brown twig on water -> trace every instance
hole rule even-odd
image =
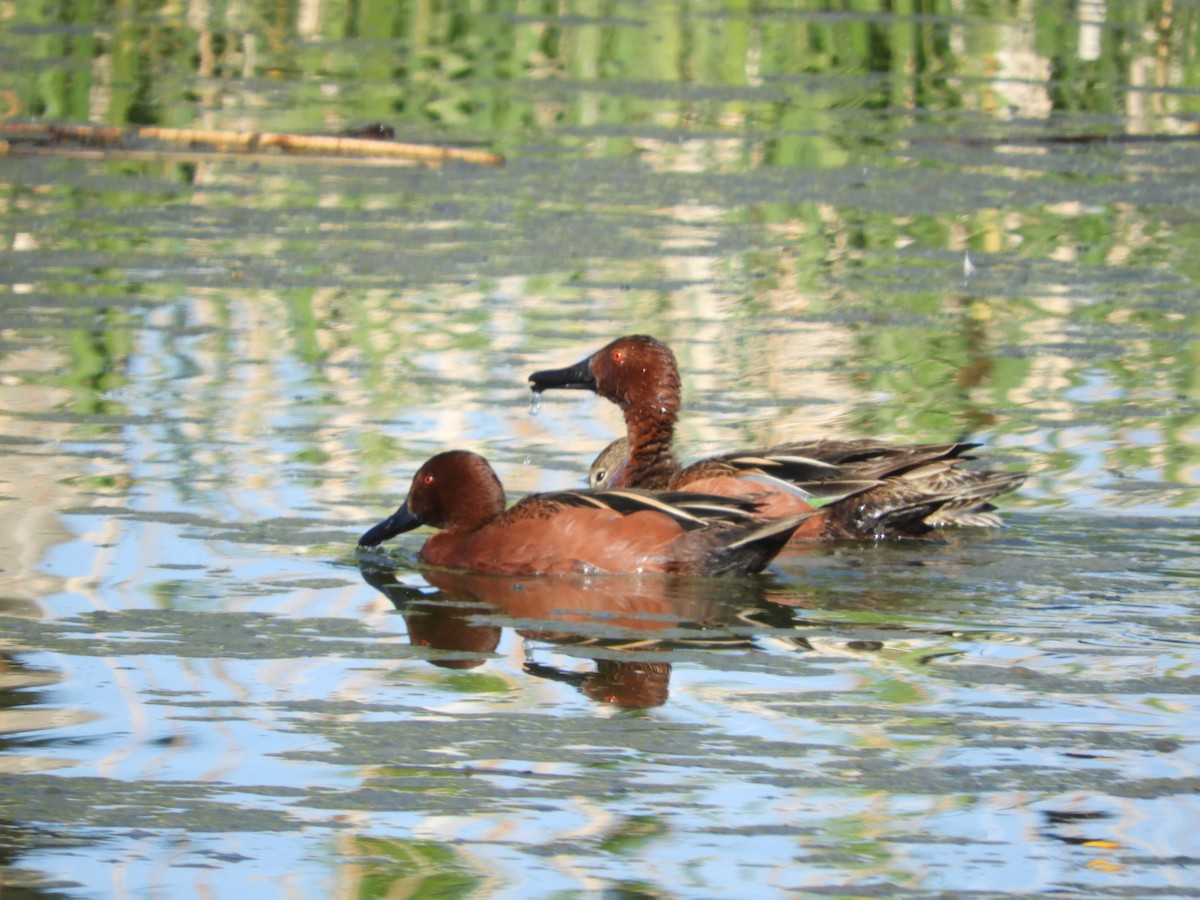
[[[379,159],[406,159],[437,165],[451,160],[478,165],[497,166],[504,164],[504,157],[493,152],[460,147],[405,143],[372,138],[215,130],[166,128],[151,126],[125,128],[106,126],[30,123],[0,123],[0,135],[16,138],[41,138],[57,141],[75,141],[85,145],[118,146],[132,140],[150,140],[191,147],[203,146],[224,152],[260,153],[269,150],[298,154],[320,154]]]

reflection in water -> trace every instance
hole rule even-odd
[[[668,700],[671,669],[670,663],[601,658],[595,659],[596,669],[594,673],[580,673],[530,661],[525,664],[524,671],[535,676],[572,685],[593,700],[627,708],[648,708],[662,705]]]
[[[403,139],[461,141],[504,151],[505,169],[383,170],[201,155],[165,159],[52,146],[0,157],[0,508],[12,538],[0,551],[1,628],[19,635],[6,737],[0,861],[133,896],[244,896],[279,871],[278,892],[307,897],[429,893],[782,896],[880,891],[1138,896],[1195,891],[1196,571],[1193,516],[1200,494],[1197,136],[1200,19],[1192,2],[731,2],[426,4],[306,2],[140,4],[99,2],[0,6],[0,116],[28,120],[323,133],[383,120]],[[817,434],[913,440],[979,439],[1036,475],[1010,506],[1065,507],[1062,513],[1013,513],[985,555],[941,547],[909,566],[907,555],[849,553],[776,570],[804,585],[789,597],[757,584],[607,609],[592,596],[447,586],[432,596],[394,594],[422,651],[396,647],[384,599],[345,574],[346,526],[418,460],[457,445],[487,452],[515,492],[579,486],[592,453],[619,429],[619,417],[580,397],[557,398],[553,415],[527,416],[525,375],[549,355],[642,330],[675,344],[689,389],[680,450],[690,457]],[[125,634],[100,620],[78,632],[70,616],[116,611]],[[614,716],[582,695],[648,708]],[[32,663],[62,675],[49,689]],[[186,738],[162,754],[157,735]],[[73,709],[104,717],[80,726]]]
[[[593,700],[627,708],[655,707],[668,701],[670,672],[669,652],[677,648],[754,649],[753,632],[795,628],[792,608],[768,600],[765,579],[694,579],[657,576],[634,576],[514,578],[428,569],[422,573],[436,594],[398,581],[396,570],[381,567],[375,558],[359,556],[359,567],[364,580],[386,595],[405,618],[411,643],[448,653],[428,660],[439,667],[466,669],[482,665],[499,644],[503,624],[514,628],[524,639],[566,648],[593,661],[594,671],[578,673],[528,659],[522,668],[527,674],[572,685]],[[787,638],[796,649],[812,650],[799,633]]]
[[[271,469],[325,481],[328,505],[343,500],[328,472],[365,459],[367,475],[379,485],[401,439],[437,448],[500,431],[478,425],[512,404],[502,369],[514,353],[559,352],[570,342],[540,326],[584,307],[595,320],[571,325],[597,337],[608,321],[637,325],[679,344],[689,380],[710,407],[680,436],[698,451],[826,433],[938,440],[991,431],[994,445],[1050,461],[1027,495],[1055,497],[1064,483],[1097,502],[1128,505],[1129,492],[1179,508],[1197,500],[1196,413],[1183,399],[1194,393],[1196,357],[1177,336],[1198,330],[1185,285],[1197,277],[1190,211],[1171,179],[1191,179],[1197,19],[1150,3],[1115,4],[1101,23],[1014,7],[931,4],[938,14],[902,16],[875,2],[842,16],[815,2],[764,13],[712,4],[613,5],[610,15],[570,2],[551,20],[510,12],[466,17],[449,10],[384,12],[322,4],[279,7],[250,2],[244,32],[199,9],[163,14],[143,31],[133,11],[118,17],[127,40],[110,41],[106,15],[89,6],[60,12],[18,3],[12,24],[42,36],[14,47],[14,71],[47,71],[7,85],[14,113],[60,119],[321,131],[390,118],[402,136],[456,135],[516,150],[506,171],[404,175],[244,167],[220,161],[99,163],[64,174],[34,165],[16,172],[11,209],[20,211],[6,261],[39,327],[67,315],[96,321],[59,341],[72,347],[70,406],[88,414],[122,411],[155,419],[192,418],[180,484],[241,483],[257,473],[232,449],[190,446],[261,441],[263,427],[291,428],[293,446],[270,442]],[[595,451],[582,419],[504,424],[536,467],[513,467],[520,490],[571,484],[562,454]],[[140,381],[119,404],[100,393],[128,379],[132,359]],[[559,138],[567,164],[549,166],[541,145]],[[1181,144],[1113,140],[1129,133],[1180,137]],[[329,415],[304,418],[295,401],[328,404]],[[965,251],[977,266],[967,292],[958,274]],[[354,34],[376,35],[384,44],[364,54]],[[1097,489],[1095,470],[1120,473]]]
[[[30,666],[17,655],[4,651],[0,656],[0,775],[31,771],[41,771],[69,764],[30,754],[29,749],[38,747],[40,740],[29,736],[35,733],[52,733],[59,729],[76,727],[92,718],[91,714],[80,710],[63,710],[48,702],[45,689],[60,682],[63,678],[58,673]]]

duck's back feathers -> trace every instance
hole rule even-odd
[[[626,515],[641,511],[656,511],[671,517],[687,530],[705,527],[716,522],[739,523],[754,519],[761,511],[757,502],[746,496],[716,496],[712,494],[693,491],[666,491],[654,492],[630,489],[612,490],[566,491],[536,495],[539,502],[567,507],[586,507],[611,510]]]

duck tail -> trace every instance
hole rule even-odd
[[[927,520],[949,501],[949,495],[925,493],[901,484],[889,482],[875,488],[841,499],[820,509],[824,519],[821,537],[828,540],[881,540],[925,538],[934,530]]]
[[[728,539],[715,546],[705,559],[704,574],[712,575],[729,574],[750,574],[762,571],[785,547],[795,531],[805,522],[817,514],[817,510],[779,519],[760,520],[725,530],[725,535]]]
[[[875,487],[848,496],[821,508],[826,520],[820,536],[826,539],[877,540],[927,537],[933,528],[949,525],[997,526],[1001,523],[990,500],[1001,494],[1014,490],[1026,479],[1023,473],[963,470],[941,462],[918,468],[903,476],[887,480]]]
[[[989,471],[956,470],[951,483],[942,488],[950,497],[929,520],[930,525],[940,526],[999,527],[1002,523],[990,500],[1000,495],[1015,490],[1026,480],[1026,474]]]

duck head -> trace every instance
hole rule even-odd
[[[615,340],[576,364],[562,369],[535,372],[529,378],[530,387],[536,394],[551,389],[574,389],[589,390],[615,403],[625,412],[634,411],[673,416],[677,414],[680,402],[680,378],[675,356],[667,345],[652,337],[644,335],[628,335]]]
[[[497,517],[505,508],[505,495],[499,479],[490,465],[482,456],[469,451],[455,450],[436,455],[423,464],[414,476],[405,501],[396,512],[363,534],[358,541],[359,546],[375,546],[395,536],[423,525],[450,531],[474,531]]]

